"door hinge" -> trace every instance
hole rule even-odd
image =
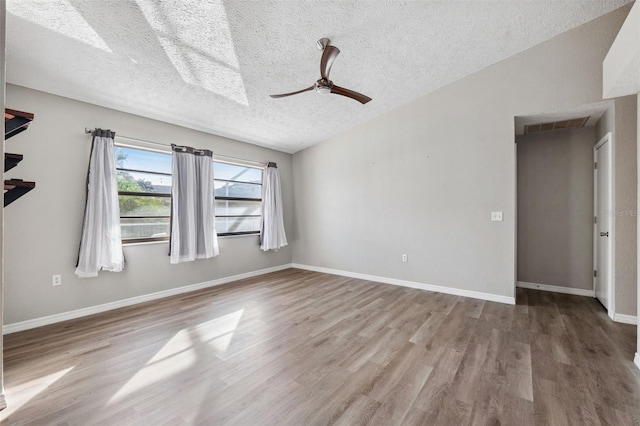
[[[597,270],[594,270],[593,274],[594,278],[597,277]]]
[[[594,224],[597,224],[597,218],[598,217],[594,216]]]
[[[597,169],[597,162],[594,162],[594,170]]]

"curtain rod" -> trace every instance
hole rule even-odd
[[[254,164],[259,165],[263,167],[267,165],[267,163],[258,161],[248,160],[227,156],[214,154],[214,158],[220,159],[224,161],[244,163],[250,163]],[[162,147],[171,149],[171,144],[166,144],[125,136],[123,136],[116,134],[116,138],[124,139],[136,142],[160,146]],[[86,134],[90,134],[94,131],[86,126],[84,130]]]

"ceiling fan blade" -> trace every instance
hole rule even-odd
[[[334,46],[326,46],[323,51],[323,54],[321,60],[320,70],[322,78],[328,80],[331,68],[333,63],[340,52],[338,48]]]
[[[289,96],[313,90],[315,88],[315,84],[314,86],[309,87],[301,90],[289,93],[282,94],[270,95],[270,97],[275,98],[280,98]]]
[[[373,99],[354,91],[334,85],[332,86],[331,93],[340,95],[351,98],[365,104]]]

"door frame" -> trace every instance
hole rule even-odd
[[[598,168],[594,167],[594,172],[593,177],[594,181],[594,215],[597,221],[608,220],[610,236],[606,239],[609,247],[608,272],[609,278],[608,315],[612,320],[615,315],[615,214],[615,150],[615,146],[614,139],[611,132],[608,132],[593,148],[594,165],[596,160],[596,150],[607,142],[610,142],[609,169],[609,198],[611,209],[610,214],[603,218],[597,217],[598,205],[597,186]],[[593,270],[597,270],[598,241],[597,228],[597,224],[593,223]],[[593,285],[594,299],[596,296],[596,278],[594,275],[593,280]]]

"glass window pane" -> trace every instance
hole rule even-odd
[[[160,216],[164,215],[169,216],[170,214],[171,201],[170,197],[142,196],[135,196],[119,195],[120,216]]]
[[[117,171],[117,177],[118,191],[171,194],[171,176],[153,174],[149,173],[122,171]]]
[[[169,222],[169,218],[145,218],[141,219],[123,218],[121,220],[121,232],[123,240],[129,239],[148,238],[157,238],[168,237],[170,228]]]
[[[171,174],[171,154],[167,154],[131,148],[116,146],[115,150],[116,162],[116,168],[123,168],[146,171],[158,172]]]
[[[244,182],[262,183],[262,179],[263,173],[262,169],[218,162],[214,162],[214,178],[228,180]]]
[[[261,217],[234,217],[224,218],[216,217],[216,231],[218,234],[238,232],[259,231],[260,229]]]
[[[261,202],[257,201],[246,201],[224,200],[215,200],[215,215],[218,216],[245,215],[261,215]]]
[[[215,196],[226,197],[261,199],[262,195],[262,186],[253,184],[230,182],[214,181],[215,192]]]

